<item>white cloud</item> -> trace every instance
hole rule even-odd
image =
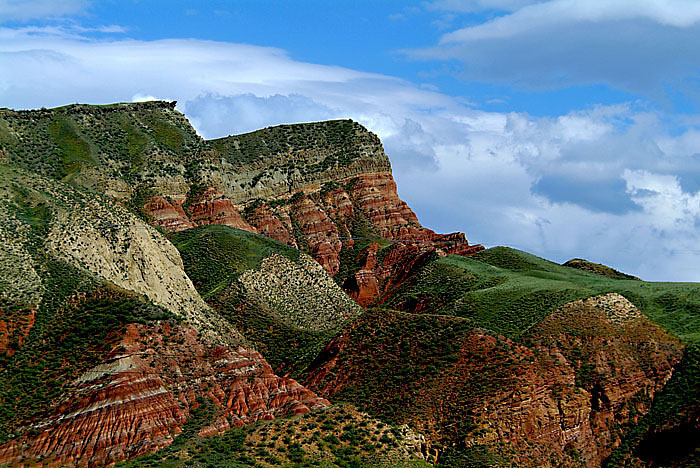
[[[647,19],[665,26],[680,27],[689,27],[700,21],[700,2],[692,0],[552,0],[547,2],[528,5],[510,14],[496,18],[485,23],[461,29],[444,35],[439,42],[446,44],[486,39],[511,38],[534,30],[565,27],[570,23],[613,21],[636,19]]]
[[[290,59],[285,51],[275,48],[199,40],[119,41],[89,41],[57,28],[32,28],[16,29],[0,28],[0,55],[3,61],[0,77],[3,104],[12,107],[34,107],[58,105],[76,101],[101,102],[108,100],[127,100],[138,93],[185,101],[194,99],[203,93],[227,96],[250,93],[266,98],[275,94],[311,96],[318,104],[357,111],[381,109],[388,112],[398,109],[454,105],[449,98],[433,91],[419,89],[411,84],[395,78],[338,67],[299,62]]]
[[[644,212],[648,214],[652,226],[664,232],[671,231],[695,231],[700,221],[700,191],[693,194],[683,191],[677,176],[658,174],[643,170],[632,170],[626,169],[623,174],[628,190],[631,194],[633,201],[643,207]]]
[[[597,107],[587,112],[575,112],[556,118],[533,118],[519,114],[486,113],[469,111],[457,116],[444,116],[452,124],[440,123],[448,130],[435,146],[436,171],[396,171],[403,195],[425,223],[444,231],[463,228],[471,239],[491,245],[511,245],[560,262],[578,256],[605,263],[652,280],[700,280],[700,271],[690,266],[700,259],[700,249],[691,250],[700,240],[700,191],[683,190],[677,174],[687,173],[688,166],[700,169],[700,160],[688,161],[689,154],[683,150],[685,144],[675,145],[676,153],[664,153],[660,144],[690,139],[697,131],[692,129],[673,138],[661,122],[630,106]],[[423,123],[426,133],[433,134],[433,126]]]
[[[0,106],[22,108],[60,105],[73,102],[100,103],[154,98],[175,99],[203,135],[212,138],[277,123],[347,117],[353,118],[379,134],[392,161],[400,192],[427,226],[443,231],[463,230],[475,242],[512,245],[558,261],[578,256],[609,264],[649,279],[700,279],[700,273],[684,269],[700,260],[700,254],[679,251],[700,243],[700,230],[693,229],[700,188],[700,162],[696,158],[700,118],[687,116],[682,134],[670,133],[660,115],[632,105],[602,106],[554,117],[536,118],[520,113],[502,113],[477,111],[446,95],[392,77],[296,61],[280,49],[198,40],[135,41],[131,40],[89,40],[61,29],[0,29]]]
[[[80,13],[86,10],[90,3],[90,0],[0,0],[0,23],[10,21],[25,21],[40,18],[53,18]]]
[[[156,97],[151,95],[147,95],[139,93],[137,93],[132,97],[131,102],[144,102],[160,100]]]

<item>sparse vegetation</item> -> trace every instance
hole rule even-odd
[[[582,259],[571,259],[564,263],[563,266],[571,267],[616,279],[627,279],[638,280],[639,278],[618,271],[605,265],[595,263]]]
[[[171,234],[170,237],[181,253],[186,271],[203,297],[251,341],[264,355],[274,368],[283,373],[298,374],[311,362],[347,317],[357,314],[357,306],[338,289],[331,291],[323,288],[325,279],[315,277],[299,266],[296,275],[283,269],[275,272],[269,271],[253,277],[263,261],[277,255],[299,264],[299,251],[272,239],[224,226],[207,226]],[[297,291],[293,276],[309,279],[301,291]],[[278,285],[283,278],[288,278]]]
[[[176,438],[172,445],[155,453],[137,458],[128,462],[117,464],[118,468],[128,468],[145,466],[169,468],[184,467],[259,467],[264,468],[281,467],[296,468],[317,466],[327,468],[430,468],[428,464],[414,456],[415,447],[409,447],[401,440],[399,431],[361,413],[350,406],[337,405],[328,409],[299,417],[269,421],[262,421],[239,428],[234,428],[219,436],[203,438],[185,432]],[[322,422],[327,423],[324,437],[320,437],[316,428]]]

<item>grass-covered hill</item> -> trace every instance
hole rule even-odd
[[[179,178],[182,184],[183,168],[191,158],[189,153],[199,147],[202,141],[182,114],[174,110],[174,103],[160,102],[128,103],[97,106],[76,104],[57,108],[25,111],[0,110],[0,144],[9,163],[55,179],[75,179],[76,184],[94,188],[102,192],[110,190],[114,193],[129,192],[129,183],[154,183],[166,176]]]
[[[202,185],[216,187],[237,204],[256,198],[274,196],[302,186],[327,182],[341,176],[350,176],[371,166],[389,171],[390,166],[379,139],[356,122],[343,120],[271,127],[253,132],[207,141],[201,138],[183,114],[175,110],[175,102],[153,101],[152,102],[99,105],[73,104],[57,108],[19,111],[0,108],[0,161],[55,179],[64,181],[138,205],[143,203],[144,194],[158,194],[168,196],[185,196]]]
[[[294,418],[259,422],[239,428],[234,428],[219,436],[204,438],[196,436],[197,425],[206,418],[207,408],[203,408],[195,413],[175,443],[161,451],[118,464],[118,468],[152,467],[157,468],[184,468],[188,467],[273,468],[281,467],[296,468],[308,467],[335,468],[428,468],[432,466],[420,457],[421,439],[408,428],[389,425],[358,411],[350,405],[337,405],[329,409]]]
[[[690,343],[700,341],[700,287],[695,283],[653,283],[630,279],[617,279],[560,265],[521,251],[505,247],[495,247],[479,253],[470,258],[452,256],[437,258],[422,269],[395,294],[386,305],[391,308],[410,312],[416,303],[422,301],[422,312],[466,318],[476,327],[480,327],[517,339],[559,306],[571,301],[609,292],[617,292],[629,299],[651,320]]]

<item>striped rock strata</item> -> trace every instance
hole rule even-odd
[[[277,376],[258,352],[243,348],[233,349],[218,345],[205,345],[193,328],[163,322],[160,326],[129,325],[124,337],[108,359],[87,371],[74,381],[55,408],[52,415],[33,424],[29,435],[0,446],[0,463],[12,466],[101,466],[157,450],[170,444],[180,434],[192,411],[203,405],[212,408],[212,417],[198,432],[203,436],[218,434],[232,427],[247,424],[254,421],[307,413],[312,410],[328,407],[329,403],[290,378]]]

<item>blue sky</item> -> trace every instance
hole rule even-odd
[[[559,262],[574,257],[589,258],[653,280],[700,280],[700,37],[700,2],[693,0],[530,0],[318,1],[216,0],[204,2],[137,0],[0,0],[0,106],[16,108],[49,107],[75,102],[99,103],[157,98],[174,99],[203,136],[211,138],[281,123],[352,117],[380,135],[391,160],[401,195],[414,209],[424,224],[440,231],[462,230],[476,243],[512,245]]]

